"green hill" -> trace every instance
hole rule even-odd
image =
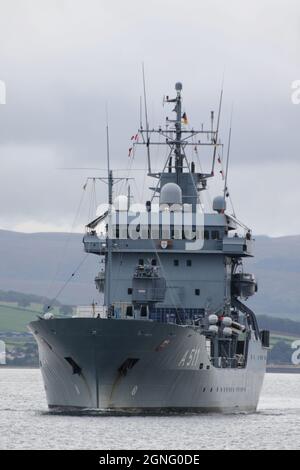
[[[28,332],[26,325],[37,318],[37,312],[26,309],[19,308],[12,305],[8,305],[0,304],[0,332]]]
[[[13,304],[4,304],[0,303],[0,332],[28,332],[27,327],[28,323],[32,321],[37,319],[37,315],[43,314],[43,305],[38,304],[32,305],[28,308],[22,308],[18,307]],[[56,308],[51,311],[57,315],[60,315],[58,308]]]
[[[49,299],[44,304],[35,302],[30,302],[31,296],[15,292],[10,292],[6,293],[2,291],[0,293],[1,302],[0,300],[0,333],[2,334],[15,332],[18,333],[28,333],[27,324],[36,319],[38,315],[43,315],[47,308],[51,303]],[[57,316],[63,316],[70,315],[74,312],[72,307],[59,304],[52,308],[51,312]],[[3,301],[4,297],[18,299],[18,301],[13,302]],[[26,304],[26,307],[20,306],[20,303]]]

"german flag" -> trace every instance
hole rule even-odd
[[[183,124],[187,125],[188,124],[188,120],[187,115],[185,112],[182,116],[182,118]]]

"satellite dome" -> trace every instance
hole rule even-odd
[[[224,197],[222,196],[218,196],[214,199],[213,204],[213,210],[219,213],[224,213],[226,209],[226,201]]]
[[[177,204],[181,205],[182,203],[182,191],[180,187],[175,183],[167,183],[162,187],[160,195],[160,204],[173,205]]]
[[[223,330],[223,332],[224,336],[228,337],[232,336],[233,332],[232,328],[226,327]]]
[[[210,316],[209,314],[208,320],[210,325],[216,325],[218,323],[219,319],[217,315],[213,314],[211,314]]]
[[[233,322],[232,318],[230,317],[224,317],[222,321],[222,322],[225,328],[226,327],[231,327]]]
[[[210,325],[209,328],[209,332],[215,335],[217,335],[219,331],[219,329],[217,325]]]
[[[115,198],[114,202],[114,206],[116,211],[127,211],[128,204],[128,200],[127,196],[123,195],[119,195],[119,196]]]

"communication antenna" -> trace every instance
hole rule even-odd
[[[222,109],[223,93],[223,84],[220,96],[219,106],[217,122],[217,127],[215,137],[215,144],[213,157],[212,170],[212,174],[214,173],[215,163],[217,151],[218,144],[218,140],[220,121],[221,113]]]
[[[109,130],[108,113],[108,107],[106,103],[106,138],[107,162],[107,168],[108,176],[109,178],[110,168],[110,147],[109,134]]]
[[[139,110],[140,112],[140,129],[143,129],[142,118],[142,96],[140,96]]]
[[[146,84],[145,77],[145,72],[144,63],[142,63],[143,86],[144,96],[145,119],[146,123],[146,138],[147,140],[146,145],[147,149],[148,169],[148,173],[151,174],[151,166],[150,151],[150,147],[149,128],[148,114],[147,103]]]
[[[130,211],[131,199],[131,189],[130,184],[128,184],[127,193],[127,209],[128,213]]]
[[[228,179],[229,165],[230,155],[231,145],[232,127],[232,123],[233,109],[231,112],[230,126],[228,142],[227,158],[226,165],[225,181],[224,186],[224,198],[226,198],[228,193],[228,188],[227,183]]]
[[[211,133],[213,133],[214,127],[214,111],[211,111]]]

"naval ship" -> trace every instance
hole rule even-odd
[[[120,195],[113,204],[114,188],[118,180],[110,168],[108,151],[108,209],[87,225],[83,241],[85,252],[99,256],[101,269],[95,280],[98,289],[104,300],[102,311],[92,308],[81,315],[70,318],[57,318],[48,312],[28,325],[38,344],[41,369],[49,408],[55,410],[97,410],[105,412],[147,413],[188,412],[254,412],[257,408],[266,368],[267,353],[269,346],[269,331],[260,331],[255,314],[244,302],[257,292],[256,278],[243,269],[244,260],[253,256],[254,239],[250,230],[227,210],[230,198],[227,182],[229,151],[227,158],[227,169],[221,194],[215,197],[209,210],[204,209],[203,199],[210,179],[220,177],[217,166],[220,161],[220,143],[219,133],[222,93],[216,122],[212,111],[210,127],[197,130],[190,128],[183,106],[182,83],[176,83],[174,97],[165,96],[164,103],[172,105],[172,119],[167,118],[165,125],[153,129],[149,127],[145,94],[145,126],[141,123],[138,133],[134,138],[134,148],[145,144],[147,155],[148,176],[152,178],[151,196],[137,211],[131,208],[130,197]],[[152,171],[151,148],[160,145],[167,150],[161,171]],[[209,170],[203,171],[202,152],[210,151]],[[103,235],[98,234],[97,227],[102,224],[105,228]]]

